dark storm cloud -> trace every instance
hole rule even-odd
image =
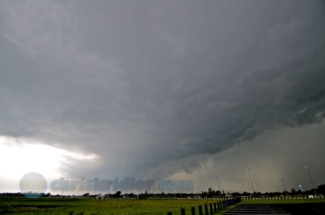
[[[1,117],[0,130],[2,135],[32,137],[57,146],[96,153],[102,157],[101,168],[116,174],[140,174],[158,168],[162,175],[169,175],[181,170],[188,172],[200,167],[205,155],[218,153],[246,140],[251,140],[265,130],[299,126],[320,122],[325,113],[325,40],[324,15],[325,5],[323,1],[220,1],[156,1],[150,2],[118,1],[73,1],[69,3],[47,1],[1,2],[0,78]],[[81,165],[70,172],[77,176],[81,170]],[[103,170],[95,169],[96,174]]]

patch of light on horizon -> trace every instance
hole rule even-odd
[[[0,178],[6,178],[12,180],[20,180],[22,176],[30,172],[37,172],[41,174],[47,178],[56,178],[61,176],[60,172],[59,170],[63,163],[70,159],[79,160],[85,160],[89,161],[94,162],[99,158],[97,154],[84,154],[75,152],[71,152],[66,150],[47,145],[36,140],[27,139],[23,138],[16,138],[4,136],[0,136],[0,157],[1,167]]]

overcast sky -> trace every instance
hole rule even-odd
[[[0,192],[18,190],[18,180],[25,174],[34,171],[41,173],[47,178],[63,176],[67,178],[96,177],[109,179],[135,176],[144,179],[192,179],[200,190],[210,187],[217,188],[216,175],[220,178],[223,189],[248,191],[248,168],[250,168],[255,191],[283,191],[282,177],[288,190],[302,184],[307,189],[313,188],[304,165],[309,165],[315,185],[325,184],[325,120],[325,4],[323,0],[298,1],[262,0],[234,1],[230,0],[184,1],[115,1],[97,0],[45,1],[41,0],[11,1],[0,0]]]

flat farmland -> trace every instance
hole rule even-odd
[[[196,207],[196,214],[198,214],[198,207],[200,204],[203,208],[203,215],[204,213],[204,205],[218,202],[218,200],[206,200],[204,199],[198,200],[179,199],[169,200],[116,200],[112,199],[108,200],[83,199],[75,198],[44,198],[32,199],[24,197],[0,197],[0,214],[7,214],[18,215],[25,214],[29,215],[34,214],[41,215],[45,214],[58,215],[134,215],[166,215],[168,211],[175,215],[180,215],[180,208],[184,208],[186,211],[186,215],[190,214],[191,207]],[[295,208],[301,211],[309,205],[313,205],[321,203],[325,204],[325,198],[321,199],[271,199],[249,200],[243,200],[240,204],[259,204],[282,205],[286,209],[291,209],[288,211],[296,211]],[[233,209],[234,205],[226,209],[214,214],[225,214],[229,209]]]
[[[67,215],[122,215],[126,214],[131,215],[143,215],[147,214],[154,215],[166,215],[168,211],[176,215],[180,214],[180,208],[186,208],[186,214],[190,214],[191,207],[208,204],[217,202],[219,200],[104,200],[86,199],[68,198],[64,199],[60,198],[45,198],[31,199],[23,197],[0,197],[0,214],[37,214],[41,215],[45,214],[58,215],[62,214]]]

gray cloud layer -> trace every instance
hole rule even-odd
[[[102,157],[101,168],[88,170],[91,175],[104,170],[117,175],[137,175],[151,173],[156,177],[162,177],[184,170],[188,172],[200,167],[206,155],[214,155],[232,147],[236,144],[253,139],[266,129],[278,129],[318,123],[325,117],[325,27],[325,5],[323,1],[271,1],[154,1],[150,2],[116,1],[5,1],[0,2],[0,131],[2,135],[18,137],[31,137],[59,147],[96,153]],[[78,166],[69,171],[71,175],[80,175],[84,167]]]

